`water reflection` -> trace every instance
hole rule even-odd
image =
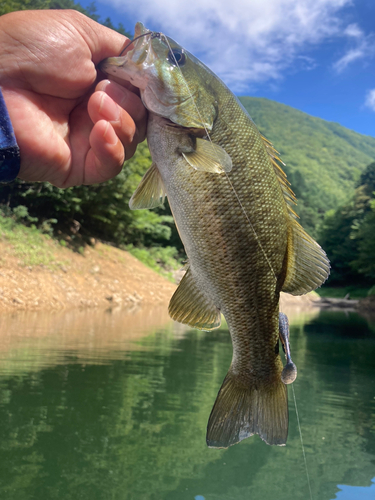
[[[336,495],[335,499],[340,500],[373,500],[375,497],[375,477],[372,481],[373,484],[369,487],[348,486],[344,485],[338,485],[340,492]]]
[[[165,328],[172,333],[172,325],[165,306],[156,308],[126,312],[117,309],[104,311],[76,310],[65,312],[54,312],[50,313],[30,312],[19,313],[15,315],[6,315],[0,318],[0,374],[27,373],[31,371],[65,362],[66,356],[74,357],[82,362],[99,363],[113,360],[118,356],[122,357],[124,351],[129,351],[140,348],[136,342],[161,327]],[[180,327],[181,332],[187,330]]]
[[[208,333],[190,330],[170,322],[163,308],[126,315],[122,311],[102,312],[83,311],[45,315],[36,314],[2,318],[0,338],[0,497],[12,500],[42,498],[139,500],[232,500],[307,499],[309,494],[291,393],[289,441],[286,447],[268,447],[256,435],[229,450],[211,450],[205,446],[205,429],[212,404],[230,363],[232,349],[226,328]],[[375,399],[374,374],[375,336],[372,324],[354,314],[314,312],[290,312],[293,358],[299,370],[295,387],[314,499],[320,500],[345,499],[349,490],[353,499],[365,500],[375,474]]]

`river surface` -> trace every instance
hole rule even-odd
[[[287,447],[270,447],[254,436],[227,450],[207,449],[205,442],[206,423],[217,393],[231,360],[232,348],[226,327],[210,333],[193,330],[171,322],[163,309],[127,313],[114,310],[105,312],[77,311],[66,313],[3,316],[0,320],[0,499],[5,500],[243,500],[310,500],[310,495],[292,391],[289,386],[290,427]],[[298,368],[298,377],[294,385],[313,500],[367,500],[375,498],[375,324],[353,313],[311,311],[304,313],[287,311],[291,322],[291,343],[293,359]]]

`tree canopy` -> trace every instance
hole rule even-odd
[[[333,284],[341,284],[367,282],[371,283],[375,278],[375,199],[374,195],[375,187],[375,162],[371,162],[361,175],[354,193],[347,203],[327,212],[323,223],[320,228],[319,240],[331,260],[332,269],[330,281]]]

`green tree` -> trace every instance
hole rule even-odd
[[[374,197],[375,183],[375,162],[369,164],[361,175],[353,196],[348,203],[328,212],[320,228],[319,241],[327,253],[330,259],[332,268],[330,280],[330,284],[344,284],[364,281],[375,278],[375,266],[373,257],[375,248],[375,201]]]
[[[146,210],[130,211],[128,203],[130,198],[148,167],[152,164],[147,146],[144,142],[139,147],[134,157],[125,163],[122,172],[116,177],[104,183],[91,186],[82,186],[65,189],[57,188],[48,183],[29,183],[20,181],[0,187],[0,203],[13,209],[19,205],[27,206],[29,216],[37,218],[40,225],[47,219],[56,219],[55,231],[76,235],[78,228],[80,236],[87,237],[94,236],[119,245],[130,244],[148,246],[158,244],[164,244],[170,239],[173,223],[173,219],[167,210],[150,211]]]
[[[119,23],[117,27],[112,23],[111,18],[106,18],[103,22],[97,14],[97,9],[94,1],[86,8],[83,7],[78,3],[71,0],[3,0],[0,4],[0,15],[1,15],[15,11],[24,10],[57,9],[73,9],[78,11],[108,27],[130,38],[131,36],[130,32],[126,30],[122,23]]]
[[[356,241],[357,241],[358,255],[352,262],[352,267],[360,274],[373,281],[375,280],[375,205],[375,201],[373,198],[370,203],[370,212],[366,213],[362,223],[358,229]]]

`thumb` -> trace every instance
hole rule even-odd
[[[100,24],[86,16],[76,11],[62,11],[67,15],[72,15],[76,17],[76,22],[75,26],[87,44],[92,54],[92,60],[95,65],[107,57],[118,55],[130,40],[125,36],[115,31]]]

